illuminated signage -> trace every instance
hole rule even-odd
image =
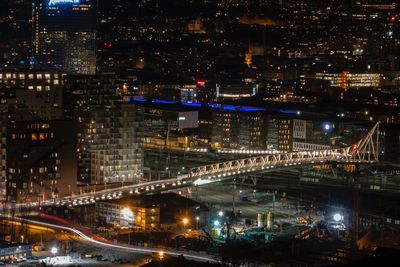
[[[54,6],[62,4],[80,4],[80,0],[50,0],[48,4],[50,6]]]

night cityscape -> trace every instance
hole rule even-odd
[[[396,0],[32,0],[0,0],[0,265],[13,266],[259,267],[358,266],[399,266],[400,254],[400,3]]]

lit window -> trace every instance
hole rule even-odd
[[[42,79],[42,74],[37,74],[36,77],[38,79]]]
[[[37,134],[36,133],[32,133],[31,136],[31,140],[35,141],[36,139],[37,141]]]
[[[40,133],[39,135],[39,139],[42,140],[46,139],[45,138],[45,134],[44,133]]]

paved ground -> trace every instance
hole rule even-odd
[[[272,191],[258,189],[255,191],[251,188],[242,186],[242,189],[237,186],[235,190],[233,185],[226,182],[227,183],[215,184],[211,184],[198,187],[197,192],[192,192],[191,197],[201,202],[203,202],[212,206],[217,210],[219,209],[227,211],[232,211],[234,205],[235,213],[242,210],[242,217],[256,220],[258,213],[266,212],[270,211],[274,213],[275,217],[275,221],[284,221],[294,223],[297,217],[308,215],[307,212],[297,212],[297,200],[292,198],[287,198],[283,197],[283,191],[276,192],[274,201],[274,195]],[[240,196],[247,196],[247,201],[240,200]],[[313,213],[309,214],[313,217],[317,216]]]

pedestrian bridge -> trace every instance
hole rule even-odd
[[[348,147],[322,150],[291,152],[257,156],[233,160],[191,168],[187,174],[180,175],[174,178],[149,182],[93,192],[83,194],[54,200],[46,201],[41,204],[50,205],[81,205],[93,203],[97,200],[102,200],[118,198],[130,194],[143,194],[186,186],[199,185],[254,173],[271,171],[277,169],[297,167],[316,164],[337,162],[338,163],[364,163],[371,164],[379,161],[379,121],[373,127],[363,138],[356,143]]]

